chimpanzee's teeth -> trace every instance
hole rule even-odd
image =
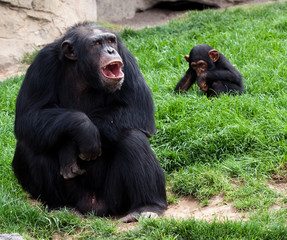
[[[110,74],[114,77],[116,76],[110,71]]]

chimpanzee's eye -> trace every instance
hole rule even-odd
[[[102,44],[102,41],[100,40],[93,40],[92,43],[92,45],[97,45],[98,46]]]
[[[108,43],[111,44],[116,42],[116,39],[114,37],[110,37],[108,40]]]

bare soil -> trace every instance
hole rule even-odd
[[[183,198],[178,201],[178,203],[170,205],[164,215],[164,217],[170,218],[181,219],[187,219],[192,217],[199,220],[204,220],[211,221],[215,219],[215,218],[220,221],[229,220],[249,220],[249,212],[240,212],[235,209],[230,202],[225,202],[223,196],[219,195],[214,197],[210,200],[210,205],[202,207],[196,199],[192,198]],[[275,182],[268,182],[268,187],[281,194],[282,198],[287,196],[287,181],[277,181]],[[283,206],[274,204],[270,209],[278,209]]]

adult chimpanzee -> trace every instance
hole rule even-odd
[[[235,94],[236,92],[241,93],[244,91],[243,81],[241,76],[237,69],[231,65],[224,55],[219,52],[208,45],[203,44],[195,46],[191,51],[190,54],[185,56],[186,61],[189,62],[189,68],[185,74],[180,80],[177,84],[174,90],[176,92],[185,91],[189,89],[196,81],[201,90],[206,93],[207,97],[212,96],[217,96],[223,93],[230,93]]]
[[[124,216],[120,219],[125,222],[136,221],[136,217],[160,215],[167,208],[165,186],[165,177],[163,171],[149,145],[148,136],[155,133],[154,108],[150,90],[145,81],[134,58],[122,43],[120,39],[116,34],[105,28],[91,23],[83,23],[73,27],[61,38],[48,45],[41,50],[28,70],[17,99],[16,107],[15,134],[18,141],[12,165],[16,176],[21,184],[34,198],[38,198],[51,209],[67,206],[76,208],[82,213],[93,212],[98,216]]]

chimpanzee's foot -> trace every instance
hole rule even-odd
[[[76,177],[76,176],[84,174],[87,171],[83,169],[81,169],[78,165],[76,161],[69,164],[65,165],[67,166],[62,166],[60,169],[60,173],[63,177],[65,179],[71,179]]]
[[[140,212],[142,213],[137,212],[133,212],[119,219],[119,221],[124,223],[137,222],[139,218],[154,218],[154,219],[158,217],[159,215],[157,213],[153,212]]]
[[[151,205],[147,206],[144,206],[134,210],[125,216],[118,220],[124,223],[134,222],[138,221],[138,219],[142,217],[145,218],[154,218],[154,219],[162,215],[166,208],[165,204],[161,206],[157,205]]]

